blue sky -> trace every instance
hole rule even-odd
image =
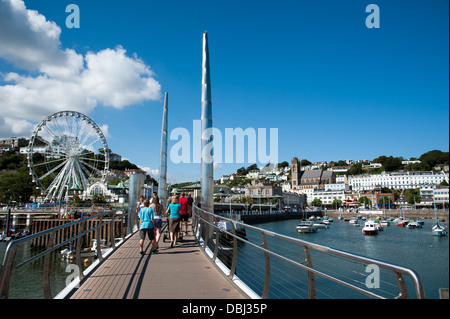
[[[29,31],[21,23],[21,15],[11,15],[7,25],[0,23],[0,41],[4,43],[0,49],[0,99],[3,103],[0,119],[0,136],[5,137],[20,135],[30,136],[33,125],[60,108],[84,112],[107,131],[109,148],[155,174],[159,164],[160,133],[164,91],[169,93],[169,131],[182,126],[192,132],[192,121],[200,119],[202,32],[208,30],[212,89],[213,125],[223,132],[227,128],[278,128],[278,160],[289,161],[295,156],[312,161],[373,159],[381,155],[415,157],[434,149],[448,151],[449,111],[449,2],[444,0],[396,1],[327,0],[313,1],[137,1],[24,0],[26,10],[35,10],[47,20],[41,29]],[[198,181],[200,173],[199,164],[176,164],[168,160],[169,182]],[[111,87],[86,94],[82,87],[103,80],[99,73],[105,65],[113,65],[114,71],[107,77],[118,77]],[[366,28],[366,5],[376,3],[380,10],[380,29]],[[76,3],[80,10],[80,28],[66,28],[66,5]],[[215,172],[215,179],[252,163],[219,164]],[[27,99],[26,80],[33,80],[34,88],[39,87],[35,101],[46,101],[35,106]],[[36,34],[27,41],[27,32],[46,32],[43,40],[31,45]],[[149,84],[151,95],[132,89]],[[78,69],[64,64],[69,61],[81,61]],[[10,52],[27,52],[31,53],[18,58]],[[118,67],[123,66],[134,71],[126,74]],[[178,142],[169,140],[169,151]],[[0,0],[3,10],[9,1]],[[119,92],[116,100],[110,98],[115,92]],[[50,30],[61,29],[56,36]],[[51,64],[60,58],[65,62]]]

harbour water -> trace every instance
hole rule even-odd
[[[365,222],[360,222],[360,227],[351,226],[348,222],[335,218],[328,229],[319,229],[316,233],[299,234],[296,229],[299,220],[289,220],[253,225],[255,226],[285,235],[319,244],[333,248],[403,266],[414,270],[421,277],[424,287],[426,299],[439,299],[439,288],[449,288],[449,238],[432,236],[431,231],[434,222],[429,219],[425,220],[424,228],[412,229],[397,226],[392,222],[375,236],[363,236],[361,230]],[[448,220],[440,224],[448,227]],[[241,246],[242,251],[248,248]]]
[[[10,284],[9,299],[40,299],[44,298],[43,289],[43,257],[17,270],[13,270]],[[50,278],[51,292],[53,297],[57,295],[66,285],[66,279],[74,274],[73,268],[67,266],[74,263],[62,257],[59,251],[55,251],[51,254],[50,265]],[[19,246],[16,256],[16,262],[23,261],[33,256],[37,253],[37,248],[30,247],[30,242],[23,245]],[[0,242],[0,259],[3,263],[4,256],[8,243],[6,242]],[[83,271],[93,260],[92,256],[87,264],[83,265]]]

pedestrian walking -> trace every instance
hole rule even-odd
[[[188,212],[190,217],[192,217],[193,200],[193,198],[191,197],[191,193],[188,193],[187,197],[188,201]]]
[[[140,209],[139,214],[139,218],[140,240],[140,256],[144,255],[144,250],[143,248],[146,235],[151,242],[153,250],[151,251],[157,252],[154,237],[154,225],[153,210],[149,206],[150,203],[149,200],[144,200],[143,205],[144,207]]]
[[[167,216],[168,214],[169,222],[169,228],[171,243],[170,247],[172,248],[174,244],[175,245],[176,245],[179,234],[180,228],[180,218],[181,206],[178,202],[178,198],[175,196],[172,197],[172,202],[168,207],[166,211]]]
[[[140,216],[139,215],[140,210],[144,207],[144,197],[142,194],[139,198],[139,202],[137,202],[136,207],[136,216]]]
[[[180,229],[181,233],[183,229],[183,223],[185,227],[185,230],[184,235],[187,235],[188,229],[189,212],[188,211],[188,200],[185,196],[185,193],[181,193],[181,196],[179,200],[179,204],[181,205],[180,224],[181,222]]]
[[[160,200],[156,192],[153,192],[153,196],[150,202],[151,203],[150,208],[152,208],[153,212],[154,212],[155,230],[155,237],[156,249],[160,248],[159,247],[159,241],[161,236],[162,224],[162,216],[163,208]]]

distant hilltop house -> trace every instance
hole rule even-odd
[[[114,161],[118,162],[122,161],[122,159],[121,155],[114,153],[110,153],[109,156],[110,161]]]
[[[140,169],[127,169],[123,172],[129,177],[131,174],[135,173],[139,173],[146,174],[146,171],[144,171]]]

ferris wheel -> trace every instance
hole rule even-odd
[[[57,202],[68,199],[69,195],[86,189],[92,183],[96,181],[105,181],[109,168],[109,149],[104,135],[98,125],[86,115],[73,111],[61,111],[48,116],[37,125],[30,139],[27,158],[30,174],[34,183],[45,197],[45,201]]]

